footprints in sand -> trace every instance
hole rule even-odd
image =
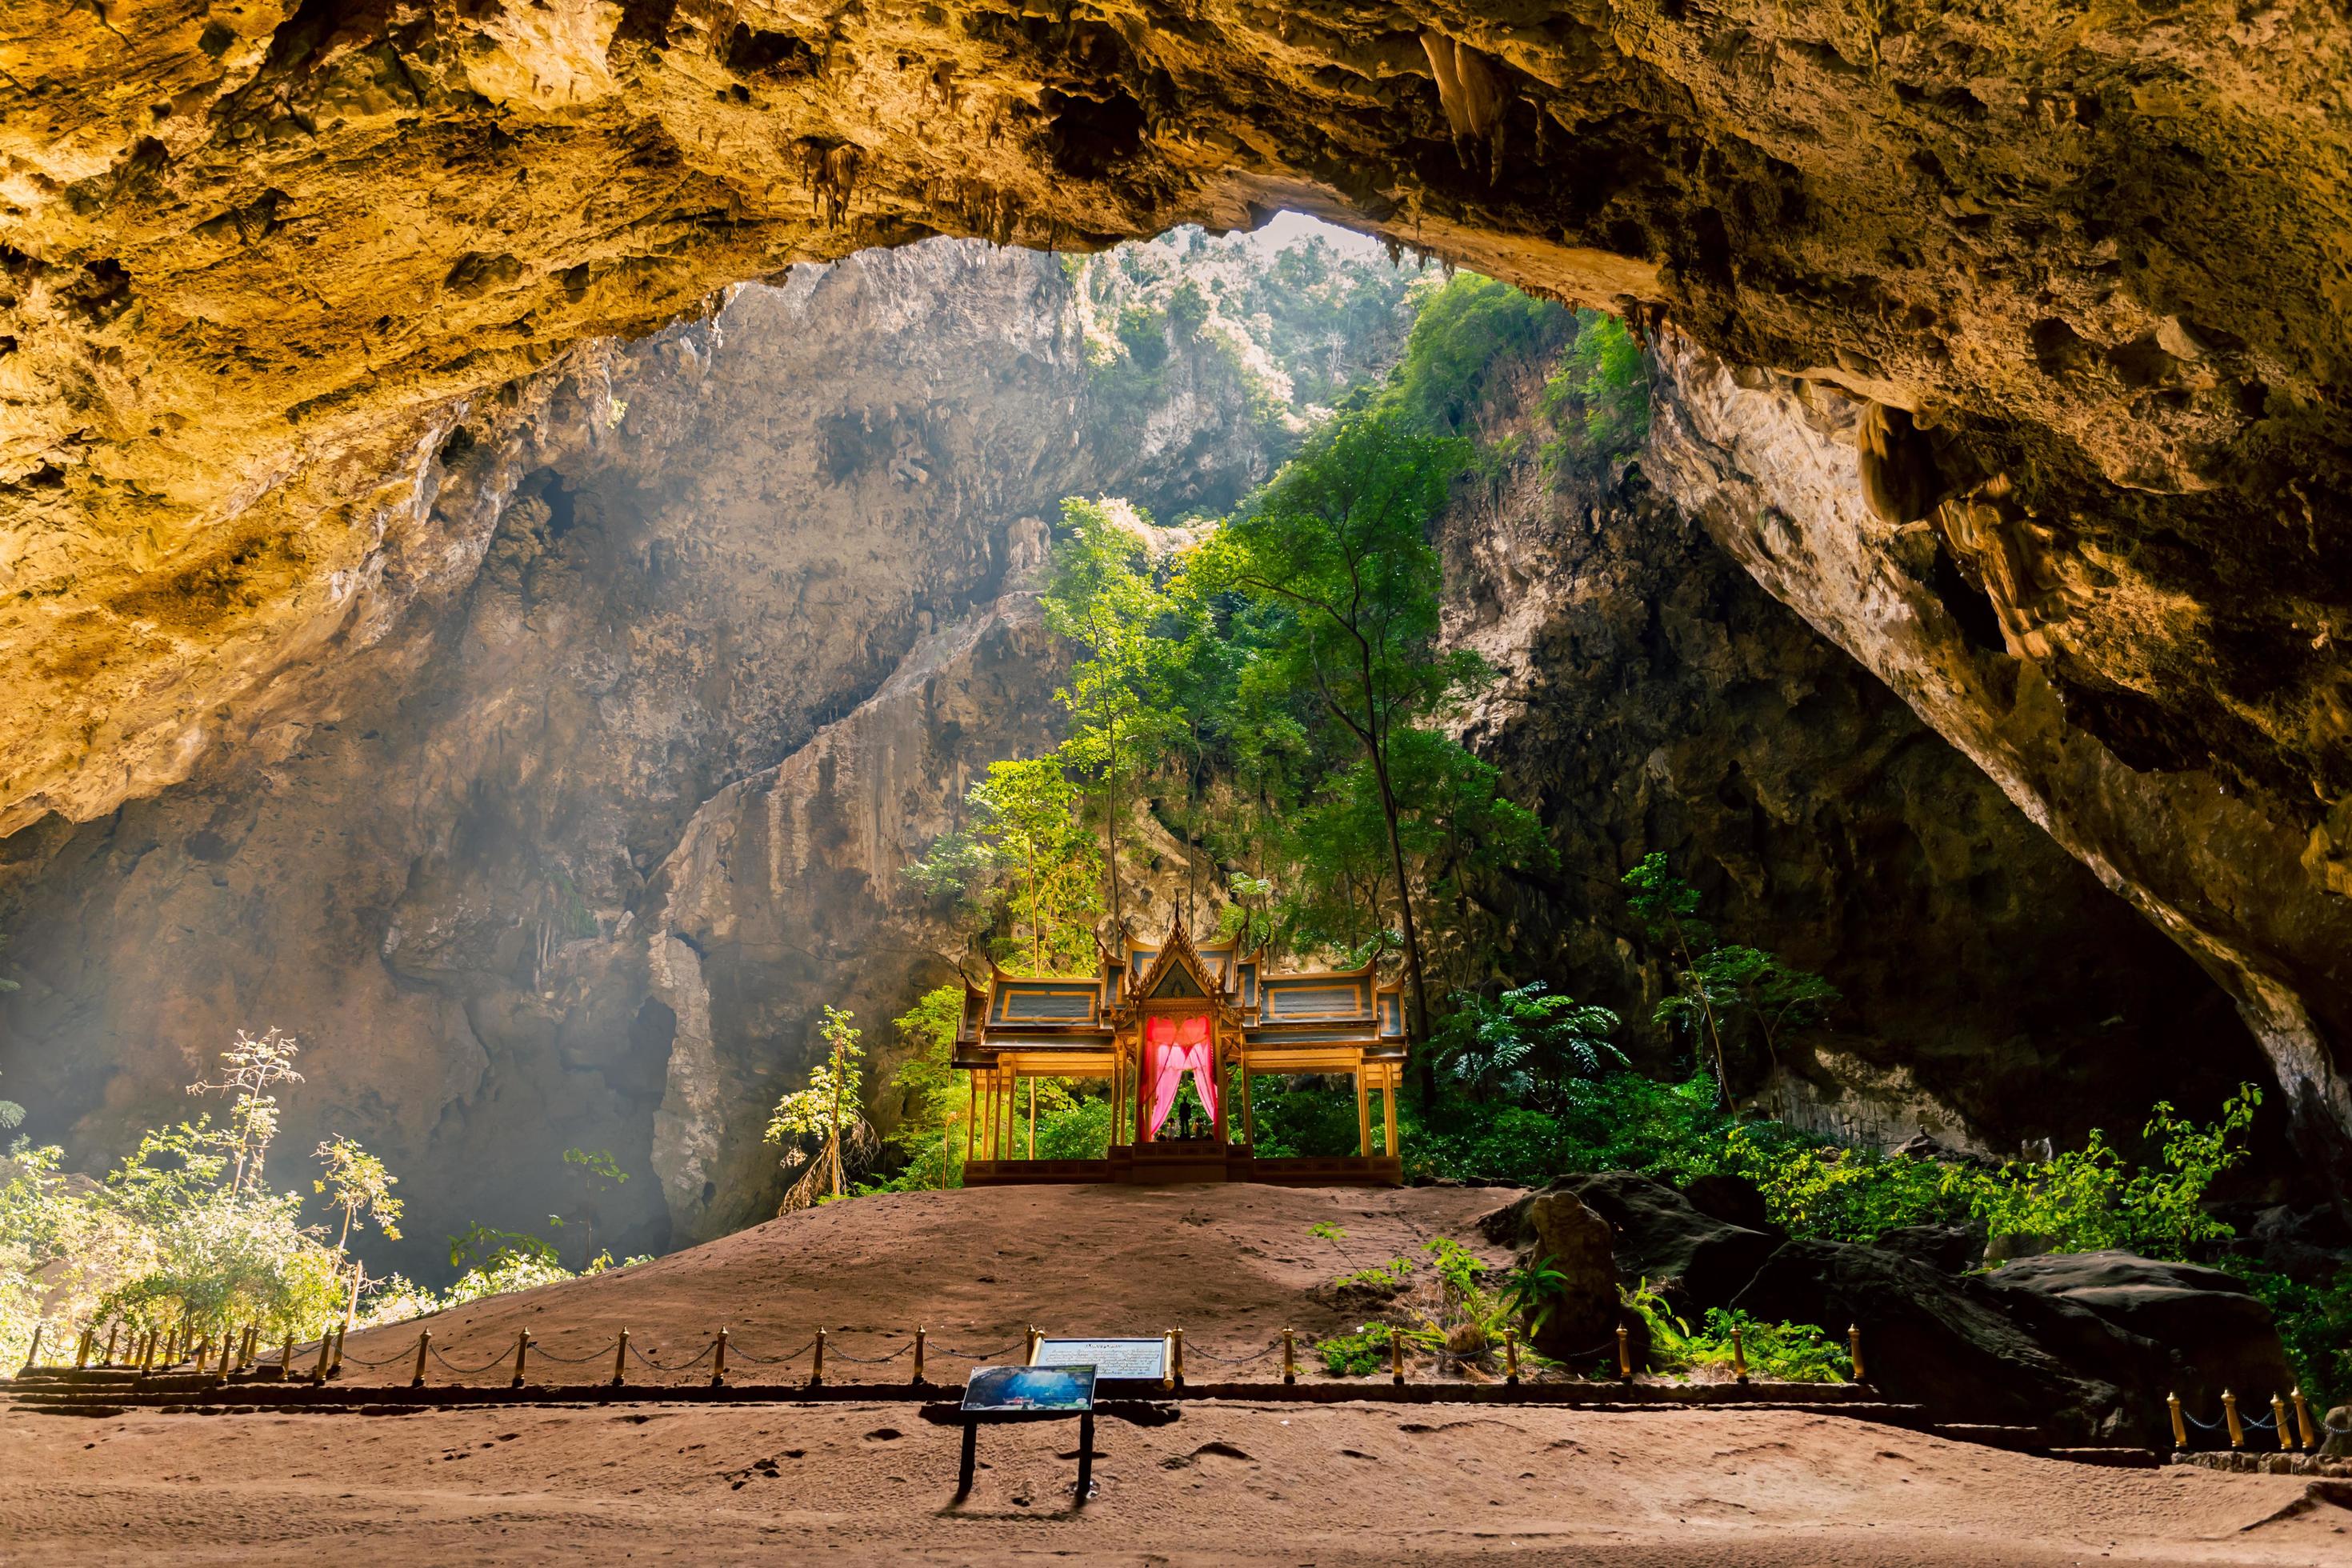
[[[1213,1440],[1197,1447],[1188,1454],[1171,1456],[1160,1461],[1162,1468],[1175,1470],[1204,1467],[1212,1460],[1221,1460],[1255,1465],[1255,1458],[1236,1446],[1219,1440]]]
[[[777,1456],[757,1460],[745,1468],[723,1472],[721,1478],[729,1481],[732,1489],[740,1489],[752,1479],[780,1479],[782,1461],[806,1458],[806,1449],[793,1448],[784,1450]]]

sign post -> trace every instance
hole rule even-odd
[[[961,1407],[962,1432],[956,1500],[968,1496],[975,1480],[977,1427],[982,1425],[1076,1417],[1079,1420],[1078,1463],[1075,1504],[1083,1507],[1090,1491],[1096,1370],[1093,1364],[981,1367],[971,1372]]]

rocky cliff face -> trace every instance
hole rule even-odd
[[[1231,494],[1266,474],[1274,455],[1230,365],[1174,345],[1150,415],[1160,443],[1088,439],[1099,414],[1069,276],[1053,257],[948,240],[795,271],[783,287],[741,289],[710,318],[630,345],[588,344],[549,371],[464,407],[415,460],[402,507],[431,545],[389,560],[360,592],[383,607],[239,714],[249,733],[201,752],[188,781],[79,826],[54,816],[7,838],[0,919],[21,991],[0,998],[0,1068],[40,1134],[89,1165],[115,1156],[139,1128],[188,1112],[183,1094],[238,1026],[277,1024],[303,1039],[306,1085],[287,1098],[286,1146],[352,1133],[401,1173],[414,1241],[378,1260],[431,1274],[442,1235],[572,1213],[566,1248],[652,1249],[715,1236],[773,1212],[776,1163],[761,1136],[776,1095],[804,1081],[821,1004],[858,1012],[878,1081],[896,1061],[888,1017],[951,971],[947,912],[911,893],[899,869],[954,822],[969,780],[989,762],[1050,743],[1056,663],[1024,584],[1062,496],[1112,489],[1171,511],[1204,489]],[[611,1150],[632,1179],[597,1196],[561,1158],[567,1148]]]
[[[12,1090],[85,1162],[110,1156],[132,1128],[186,1112],[181,1092],[238,1026],[268,1021],[301,1036],[308,1083],[288,1100],[289,1147],[336,1131],[358,1135],[402,1173],[417,1242],[395,1261],[428,1269],[434,1239],[478,1217],[512,1225],[579,1205],[560,1157],[565,1147],[611,1148],[635,1178],[601,1203],[597,1243],[636,1248],[709,1235],[760,1203],[757,1111],[800,1060],[816,1000],[897,1002],[925,957],[928,913],[898,892],[896,868],[943,826],[971,771],[1042,737],[1053,673],[1031,612],[990,601],[1043,539],[1036,518],[1092,476],[1071,437],[1086,391],[1063,277],[1049,258],[953,243],[869,257],[739,294],[711,321],[589,355],[467,416],[425,457],[412,506],[443,544],[434,571],[462,583],[437,615],[415,605],[372,647],[338,647],[307,677],[313,710],[215,752],[185,784],[78,827],[54,817],[9,839],[10,956],[25,988],[5,999],[5,1069]],[[752,802],[792,816],[801,839],[760,838],[790,908],[731,907],[714,881],[754,878],[749,832],[726,826]],[[711,1216],[717,1184],[738,1207]],[[742,857],[710,847],[737,832]]]
[[[2056,518],[2039,515],[2003,483],[1937,504],[1873,505],[1873,496],[1928,457],[1874,407],[1820,383],[1738,373],[1678,337],[1666,340],[1664,416],[1650,458],[1661,483],[1759,583],[1858,658],[1972,760],[2037,823],[2188,952],[2227,989],[2287,1093],[2305,1168],[2339,1184],[2352,1170],[2352,1089],[2340,1044],[2352,1037],[2352,900],[2338,885],[2332,833],[2279,777],[2253,779],[2217,740],[2248,715],[2213,716],[2212,744],[2189,744],[2134,687],[2105,684],[2063,647],[2086,619],[2119,613],[2137,622],[2144,658],[2163,618],[2259,644],[2263,635],[2189,591],[2185,579],[2228,571],[2155,521],[2143,500]],[[2297,624],[2304,644],[2278,668],[2313,672],[2332,637],[2324,614]],[[2283,609],[2328,586],[2299,577]],[[2164,671],[2148,668],[2135,681],[2164,690]],[[2232,677],[2242,700],[2253,687]]]
[[[2206,1114],[2241,1080],[2269,1081],[2268,1065],[2214,981],[2013,806],[1983,771],[1930,731],[1888,687],[1764,591],[1650,476],[1652,455],[1612,473],[1542,461],[1541,367],[1518,363],[1488,386],[1479,426],[1509,457],[1488,478],[1465,485],[1443,520],[1449,636],[1486,654],[1504,676],[1469,721],[1469,736],[1543,817],[1562,859],[1559,877],[1514,899],[1515,969],[1619,1009],[1654,1062],[1684,1050],[1645,1025],[1665,979],[1616,879],[1643,855],[1660,849],[1708,896],[1707,914],[1726,933],[1823,973],[1846,994],[1830,1029],[1784,1043],[1782,1060],[1746,1059],[1738,1087],[1784,1119],[1855,1142],[1890,1145],[1917,1132],[2004,1155],[2045,1138],[2075,1144],[2091,1127],[2135,1131],[2159,1091]]]

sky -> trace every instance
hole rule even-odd
[[[1285,210],[1248,237],[1251,243],[1271,254],[1312,236],[1321,237],[1346,256],[1368,256],[1381,250],[1379,241],[1304,215]]]

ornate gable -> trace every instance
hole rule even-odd
[[[1180,915],[1136,989],[1136,994],[1147,1001],[1208,999],[1220,997],[1223,989],[1191,942]]]

